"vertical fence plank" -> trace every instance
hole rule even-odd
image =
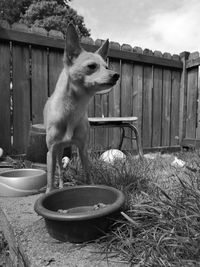
[[[143,97],[143,67],[142,65],[134,64],[133,69],[133,104],[132,102],[133,107],[132,108],[133,112],[133,116],[134,116],[138,117],[138,121],[136,126],[137,126],[140,136],[142,136],[142,115]],[[142,54],[143,50],[139,47],[134,47],[133,51],[138,53]],[[136,144],[134,144],[134,148],[136,148]]]
[[[49,49],[48,72],[49,90],[49,97],[53,92],[54,90],[58,79],[61,72],[63,68],[63,51],[51,49],[51,48]]]
[[[31,46],[31,66],[32,88],[32,120],[33,124],[42,123],[43,121],[43,108],[48,96],[48,80],[47,59],[47,49],[43,49]],[[40,95],[40,97],[37,96]]]
[[[170,136],[171,134],[170,146],[175,146],[179,144],[179,129],[178,127],[179,123],[179,119],[180,93],[180,78],[181,80],[180,72],[176,71],[173,71],[172,74],[172,88],[171,107],[171,131]]]
[[[95,148],[95,130],[93,126],[91,129],[90,127],[89,138],[89,148],[90,150],[94,150]],[[94,97],[93,97],[89,105],[88,110],[88,117],[95,117],[95,108]],[[89,44],[93,45],[94,43],[93,39],[88,37],[82,37],[82,38],[81,42],[85,44]]]
[[[152,98],[153,78],[153,66],[146,66],[148,65],[144,66],[143,87],[144,85],[143,92],[143,119],[142,134],[143,146],[144,148],[149,147],[151,147],[152,143],[151,144],[152,136]],[[152,52],[146,49],[144,50],[144,54],[147,54],[152,55]]]
[[[198,66],[198,87],[197,91],[198,89],[197,100],[197,124],[196,135],[196,139],[200,139],[200,66]]]
[[[49,85],[48,83],[49,89],[49,97],[53,92],[54,90],[58,79],[61,72],[63,68],[63,56],[64,50],[60,49],[57,49],[49,48],[48,61],[48,77]],[[53,30],[52,29],[49,33],[49,36],[52,37],[59,39],[63,39],[63,35],[61,32]]]
[[[187,102],[187,85],[188,73],[186,67],[186,63],[190,53],[185,51],[185,52],[180,53],[180,57],[183,65],[183,68],[181,72],[180,91],[180,100],[179,119],[179,138],[180,142],[182,142],[186,135],[186,120]]]
[[[11,152],[11,124],[10,103],[10,46],[9,42],[3,42],[1,43],[0,44],[0,59],[1,57],[0,64],[0,130],[0,147],[3,148],[3,149],[6,154]]]
[[[25,153],[27,144],[28,136],[30,121],[30,88],[29,57],[29,47],[26,45],[22,46],[22,45],[13,44],[13,50],[12,48],[13,56],[13,129],[13,148],[15,153]]]
[[[121,76],[119,80],[117,83],[109,94],[109,112],[108,116],[113,116],[120,117],[120,82]],[[117,148],[119,144],[120,138],[120,129],[118,128],[114,128],[116,129],[109,129],[109,147],[113,148]],[[121,71],[120,68],[120,60],[118,60],[110,58],[109,61],[109,66],[112,70],[117,72],[119,75]],[[113,49],[120,50],[120,46],[119,43],[110,42],[110,49]]]
[[[95,139],[94,137],[95,143],[95,149],[100,150],[104,150],[108,145],[108,129],[106,129],[103,127],[99,127],[95,129]],[[101,105],[101,95],[98,95],[98,93],[95,97],[95,116],[97,117],[101,117],[102,113]],[[103,104],[104,114],[106,115],[108,112],[108,98],[106,94],[104,95],[102,95],[103,99],[102,98]],[[97,46],[101,46],[104,41],[102,40],[97,39],[95,42],[95,43]]]
[[[133,66],[132,62],[122,61],[121,66],[121,116],[127,117],[132,116],[132,104],[133,86],[133,82],[132,78],[133,72]],[[122,149],[126,150],[130,150],[132,149],[131,144],[131,140],[129,139],[124,139]],[[125,44],[123,45],[122,46],[122,50],[125,51],[132,51],[132,47],[129,45]],[[131,138],[131,133],[130,129],[126,129],[126,136]]]
[[[98,150],[104,150],[106,146],[107,148],[108,142],[108,130],[103,127],[98,127],[94,129],[95,134],[95,138],[94,136],[95,144],[95,149]],[[94,103],[95,111],[95,117],[100,117],[102,116],[101,109],[101,95],[97,94],[98,95],[95,95]],[[107,114],[107,110],[104,108],[108,105],[106,104],[107,100],[107,95],[103,95],[102,97],[103,97],[104,112],[105,116]]]
[[[162,103],[163,101],[162,108],[162,121],[161,125],[162,129],[162,140],[161,145],[164,146],[169,146],[170,144],[170,133],[171,107],[171,70],[169,69],[164,69],[163,72],[163,84]],[[164,53],[164,58],[166,58],[171,59],[171,55],[168,53]]]
[[[161,133],[162,127],[161,129],[162,115],[162,88],[163,72],[162,68],[158,67],[154,67],[153,84],[153,89],[152,96],[153,100],[152,107],[152,127],[153,125],[152,132],[152,147],[157,147],[161,145]],[[159,51],[155,51],[154,54],[154,56],[162,57],[162,53]]]
[[[197,106],[196,102],[197,96],[197,92],[198,74],[198,68],[192,68],[192,69],[188,71],[188,75],[187,92],[187,102],[186,121],[186,138],[191,138],[195,139],[196,129],[196,110]]]
[[[95,148],[95,131],[94,127],[92,127],[90,128],[89,137],[89,148],[90,150],[94,150]],[[88,117],[95,117],[95,113],[94,100],[94,96],[93,99],[91,101],[89,105],[88,112]]]

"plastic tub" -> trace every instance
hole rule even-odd
[[[68,241],[74,243],[80,243],[92,240],[102,235],[106,232],[113,221],[119,214],[125,200],[124,194],[120,191],[112,187],[99,185],[90,186],[77,186],[51,192],[40,197],[36,202],[34,207],[36,212],[40,215],[44,217],[47,229],[51,236],[56,239],[63,242]]]

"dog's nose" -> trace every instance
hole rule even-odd
[[[115,73],[112,78],[113,78],[114,81],[117,81],[119,79],[120,75],[116,73]]]

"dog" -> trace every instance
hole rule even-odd
[[[63,149],[73,144],[77,146],[83,169],[87,174],[90,167],[90,162],[87,151],[89,132],[89,124],[87,114],[89,103],[96,92],[108,89],[115,85],[120,75],[113,71],[108,69],[106,61],[109,46],[109,42],[107,39],[95,53],[87,52],[81,46],[78,34],[74,25],[70,23],[67,28],[65,41],[65,45],[63,61],[64,65],[57,82],[54,92],[47,101],[44,108],[44,123],[46,131],[46,141],[48,150],[47,155],[47,186],[46,193],[47,193],[55,189],[54,184],[54,177],[56,165],[56,161],[58,162],[59,180],[59,188],[63,188],[62,163]]]

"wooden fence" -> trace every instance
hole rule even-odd
[[[109,66],[120,74],[121,78],[109,95],[104,98],[104,107],[108,116],[138,116],[138,126],[142,139],[143,148],[151,148],[178,147],[184,140],[195,139],[197,133],[200,138],[200,130],[197,126],[197,117],[198,66],[200,61],[198,55],[193,53],[188,60],[189,53],[183,53],[179,56],[157,51],[153,52],[147,49],[143,50],[138,47],[133,48],[129,45],[121,45],[111,41],[108,59]],[[48,32],[40,28],[27,29],[25,25],[15,24],[11,26],[4,22],[0,26],[0,146],[8,153],[25,153],[30,124],[43,123],[42,112],[46,99],[53,92],[59,74],[62,68],[62,59],[64,44],[64,39],[60,32],[52,31]],[[119,129],[97,129],[90,132],[90,147],[94,149],[106,149],[110,147],[116,147],[119,141]],[[89,116],[98,116],[100,112],[100,101],[99,96],[95,96],[88,110]],[[95,51],[101,43],[101,39],[94,41],[88,38],[82,40],[83,47],[89,51]],[[130,150],[130,140],[126,139],[123,145],[123,149]]]

